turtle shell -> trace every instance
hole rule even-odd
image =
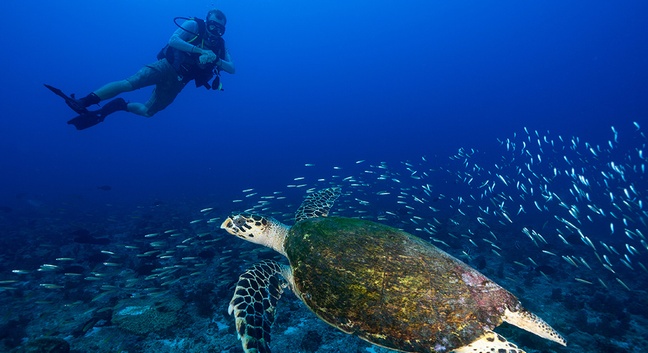
[[[502,316],[506,308],[514,308],[519,303],[516,297],[475,270],[429,243],[398,229],[365,220],[346,218],[328,217],[307,219],[294,225],[286,239],[285,249],[292,268],[296,290],[308,307],[326,322],[348,333],[354,334],[374,344],[393,349],[412,352],[448,352],[471,343],[484,333],[502,323]]]

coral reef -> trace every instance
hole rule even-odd
[[[144,299],[129,299],[120,301],[113,312],[112,322],[120,328],[136,334],[143,335],[164,330],[178,324],[179,318],[178,311],[184,306],[184,302],[176,298],[155,299],[149,298]]]

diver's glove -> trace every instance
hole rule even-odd
[[[215,54],[211,51],[207,51],[200,55],[199,59],[199,63],[201,64],[205,64],[213,62],[217,60],[218,58],[216,54]]]

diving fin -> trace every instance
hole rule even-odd
[[[64,99],[66,104],[73,110],[78,114],[82,115],[88,113],[87,109],[80,100],[75,98],[74,94],[68,96],[59,89],[49,85],[45,84],[43,85],[54,93]]]
[[[99,110],[95,111],[88,111],[84,114],[82,114],[68,121],[67,123],[75,126],[77,130],[81,130],[86,129],[95,125],[103,121],[103,117],[99,114]]]
[[[119,110],[127,111],[127,102],[121,98],[117,98],[107,103],[101,108],[97,110],[91,111],[86,109],[86,113],[80,115],[68,121],[67,123],[75,126],[77,130],[82,130],[96,125],[104,121],[105,117]]]

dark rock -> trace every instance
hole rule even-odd
[[[584,302],[582,297],[576,294],[572,294],[570,295],[566,295],[564,298],[564,304],[567,309],[571,311],[582,310],[585,306]]]
[[[79,229],[70,233],[74,236],[74,242],[84,244],[106,245],[110,243],[110,239],[103,237],[99,238],[93,237],[87,229]]]
[[[6,346],[10,348],[17,347],[21,342],[22,338],[26,335],[25,331],[25,327],[30,321],[25,318],[21,318],[18,320],[9,320],[6,324],[0,325],[0,341]]]
[[[556,271],[553,267],[546,265],[539,265],[535,270],[539,273],[541,272],[548,276],[552,275],[556,273]]]
[[[616,315],[608,314],[602,317],[601,321],[597,328],[596,332],[606,332],[606,334],[612,337],[620,337],[626,334],[626,333],[630,327],[630,319],[629,315],[625,313],[621,313],[620,315]]]
[[[619,314],[625,310],[625,306],[623,302],[615,296],[605,293],[597,292],[594,296],[592,300],[589,301],[589,305],[591,309],[602,313]]]
[[[314,352],[318,350],[322,342],[322,336],[318,332],[313,330],[309,330],[303,337],[300,346],[302,352]]]
[[[627,302],[626,306],[626,310],[631,314],[640,315],[644,317],[648,317],[648,297],[641,295],[636,295]]]
[[[485,269],[487,266],[487,262],[485,258],[485,257],[480,255],[474,259],[473,263],[476,268],[481,271]]]
[[[573,321],[574,325],[578,328],[579,331],[584,332],[586,329],[588,325],[588,315],[586,310],[582,309],[581,309],[574,315],[574,319]]]
[[[16,350],[15,349],[15,353],[70,353],[70,346],[68,342],[60,338],[54,337],[42,337],[27,342],[26,344]]]
[[[216,256],[215,252],[210,250],[203,250],[198,253],[198,256],[203,259],[210,260]]]

